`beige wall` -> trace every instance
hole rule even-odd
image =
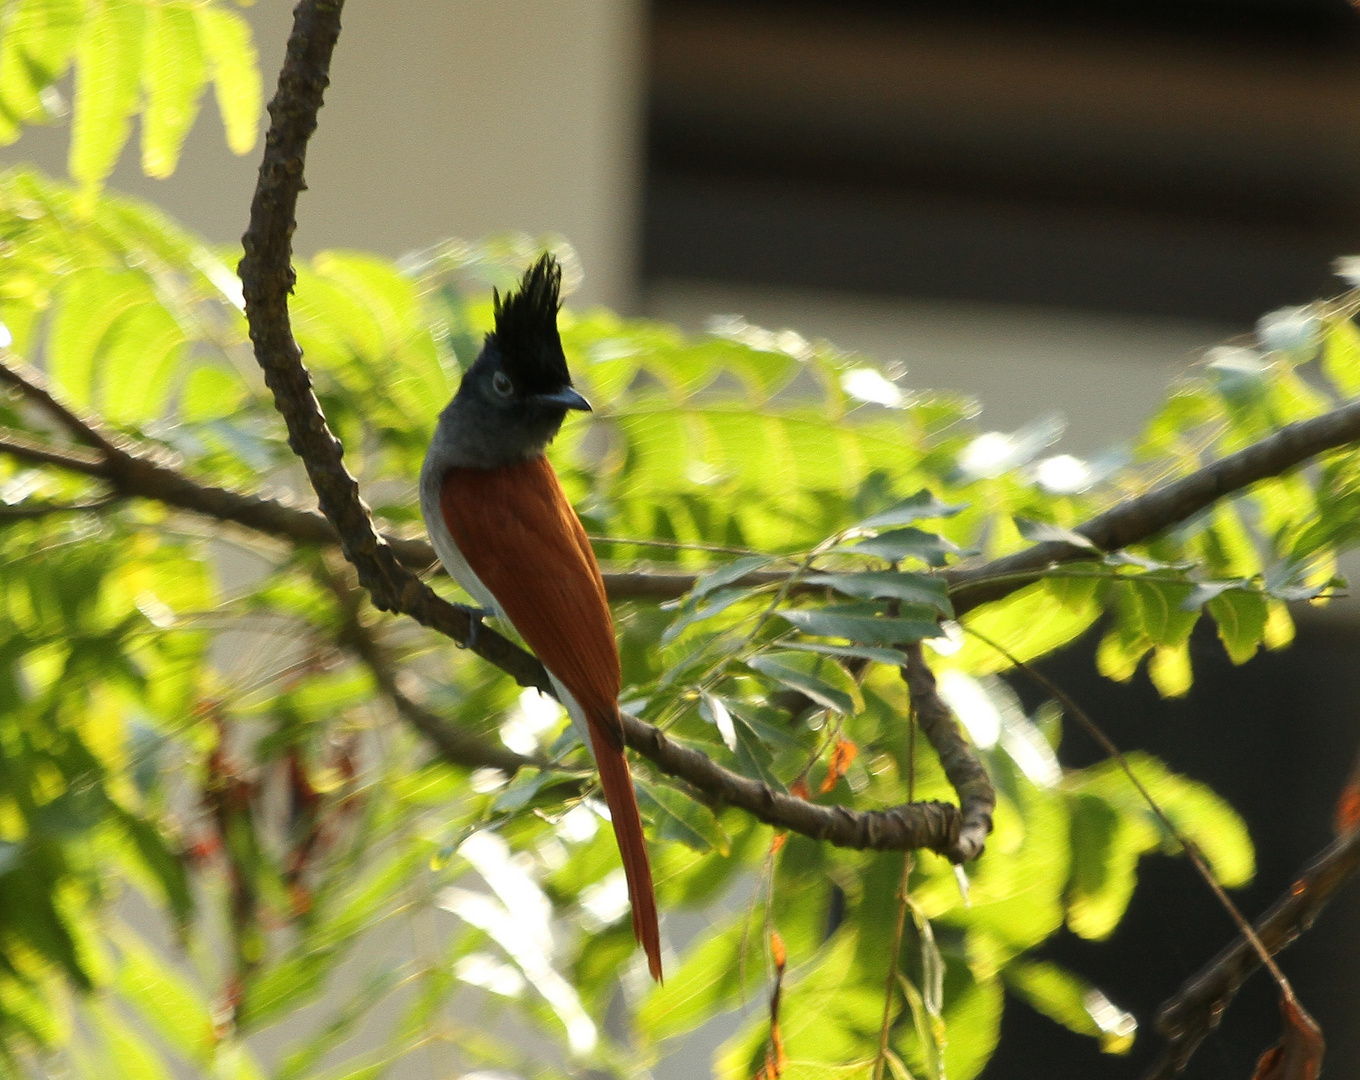
[[[393,255],[451,236],[475,237],[509,230],[562,233],[578,248],[586,275],[579,299],[628,308],[635,280],[641,107],[642,1],[629,0],[349,0],[319,130],[312,143],[296,243],[301,254],[327,247],[365,248]],[[236,241],[245,228],[260,148],[243,159],[227,152],[210,94],[177,174],[166,182],[140,176],[136,146],[128,147],[112,186],[154,201],[214,242]],[[259,0],[243,12],[255,28],[269,97],[291,23],[291,0]],[[0,166],[28,160],[63,175],[68,128],[30,130],[14,145],[0,150]]]

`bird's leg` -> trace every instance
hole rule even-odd
[[[475,648],[483,620],[494,614],[489,609],[460,604],[454,605],[467,614],[470,624],[470,632],[467,642],[460,644],[456,643],[459,648]]]

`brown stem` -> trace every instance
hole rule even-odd
[[[338,643],[353,653],[369,669],[380,692],[386,696],[399,716],[423,736],[445,760],[459,766],[495,768],[511,777],[522,765],[544,769],[553,767],[549,761],[521,755],[452,724],[414,700],[400,688],[397,665],[377,634],[363,620],[361,613],[362,593],[354,589],[346,577],[329,566],[323,558],[320,562],[320,576],[337,601],[341,620]]]
[[[902,647],[906,661],[900,670],[910,692],[913,710],[923,732],[937,753],[944,771],[960,800],[960,828],[953,844],[941,852],[956,863],[969,861],[981,855],[992,828],[992,814],[996,803],[995,793],[984,767],[970,744],[964,739],[951,710],[938,693],[935,677],[924,659],[922,645],[915,643]]]
[[[668,774],[686,780],[712,805],[732,805],[744,809],[763,822],[842,847],[879,850],[929,848],[945,855],[957,844],[960,820],[958,808],[946,802],[923,802],[904,804],[884,810],[854,811],[842,806],[825,806],[776,791],[761,782],[729,771],[698,751],[673,741],[657,728],[624,713],[625,741]]]
[[[64,427],[73,438],[110,457],[120,451],[114,439],[97,421],[83,415],[60,400],[53,394],[42,374],[5,349],[0,349],[0,381],[8,384],[39,406]]]
[[[1239,937],[1182,986],[1160,1009],[1154,1025],[1168,1042],[1159,1061],[1146,1076],[1146,1080],[1168,1080],[1181,1074],[1199,1044],[1216,1026],[1239,989],[1261,962],[1256,950],[1246,936]],[[1314,858],[1254,926],[1254,935],[1272,957],[1306,932],[1343,883],[1360,869],[1360,829],[1334,841]]]
[[[1322,453],[1360,440],[1360,401],[1353,401],[1326,414],[1287,425],[1264,439],[1141,496],[1120,503],[1073,530],[1087,538],[1102,552],[1114,551],[1150,539],[1169,527],[1184,521],[1215,502],[1258,481],[1281,474]],[[1091,550],[1059,542],[1045,542],[976,567],[946,572],[951,598],[957,615],[1004,597],[1038,579],[1046,569],[1056,564],[1093,558]]]
[[[1257,933],[1215,878],[1205,858],[1197,846],[1173,822],[1134,770],[1123,753],[1091,716],[1062,689],[1037,670],[1024,663],[999,644],[973,629],[974,635],[1001,654],[1019,670],[1054,695],[1068,712],[1106,752],[1114,760],[1171,837],[1181,845],[1196,871],[1242,934],[1241,943],[1252,955],[1248,972],[1258,964],[1266,967],[1279,987],[1283,1001],[1301,1010],[1290,983],[1273,958],[1275,951]],[[1183,1060],[1166,1075],[1174,1076],[1179,1072],[1201,1038],[1201,1033],[1185,1051]],[[1175,1059],[1169,1051],[1159,1069]],[[1210,1027],[1217,1023],[1221,1011],[1213,1015]],[[1225,1008],[1231,993],[1220,1003]]]

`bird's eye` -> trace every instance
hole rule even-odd
[[[509,396],[513,388],[510,378],[502,372],[496,372],[493,377],[492,381],[492,385],[495,391],[502,396]]]

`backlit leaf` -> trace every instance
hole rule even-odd
[[[774,651],[755,656],[747,662],[750,667],[772,679],[804,694],[818,705],[845,714],[852,714],[863,704],[858,689],[842,668],[829,657],[794,652]]]
[[[941,633],[934,611],[914,605],[911,613],[894,617],[864,614],[860,605],[843,607],[836,606],[818,609],[790,609],[777,612],[778,616],[808,635],[839,638],[868,645],[894,645],[912,643]]]
[[[192,9],[198,25],[199,39],[213,79],[219,111],[223,119],[229,149],[238,156],[249,153],[255,146],[262,105],[262,88],[257,55],[249,25],[241,15],[224,7],[215,5],[195,5]]]
[[[942,617],[953,618],[953,610],[948,598],[947,586],[942,578],[926,574],[918,574],[889,571],[867,571],[851,574],[821,573],[808,575],[805,580],[810,584],[827,586],[844,595],[869,599],[898,600],[915,607],[933,607]]]
[[[954,516],[966,508],[961,505],[950,505],[943,503],[927,490],[922,490],[890,508],[861,521],[854,527],[858,529],[885,529],[910,525],[917,521]]]
[[[142,117],[142,168],[149,177],[166,178],[174,172],[184,140],[197,117],[199,99],[207,79],[207,71],[199,41],[197,24],[192,7],[188,4],[165,2],[148,7],[142,75],[147,102]]]
[[[702,853],[714,850],[725,856],[731,852],[731,841],[710,809],[682,792],[663,784],[655,784],[635,778],[641,806],[649,812],[658,836],[668,839],[676,840]]]
[[[130,133],[131,118],[136,109],[140,83],[146,6],[133,0],[92,0],[94,7],[83,28],[77,54],[74,112],[68,168],[72,177],[81,183],[84,209],[88,212],[97,189],[111,172]]]

